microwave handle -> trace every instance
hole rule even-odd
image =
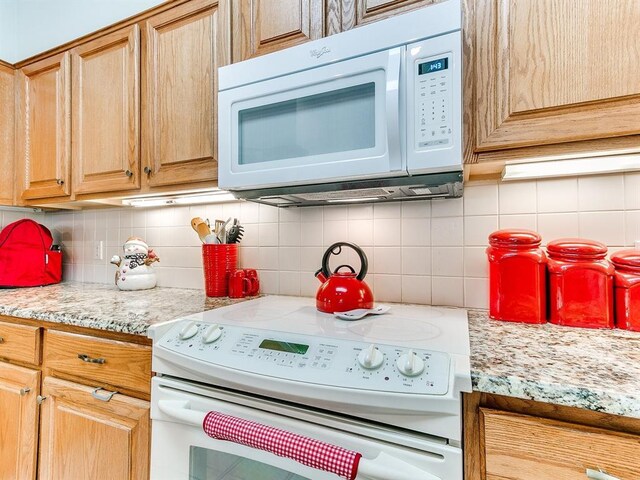
[[[440,478],[381,451],[374,459],[368,459],[361,457],[357,466],[356,475],[350,478],[357,480],[441,480]],[[203,428],[206,417],[211,413],[218,412],[204,412],[191,409],[188,401],[174,400],[158,400],[158,409],[166,415],[187,425]],[[252,428],[268,428],[272,432],[287,435],[292,435],[311,442],[320,442],[313,439],[257,423],[252,421],[248,421],[235,417],[224,415],[233,422],[234,426],[246,424]],[[300,462],[295,456],[283,455],[288,458]],[[345,450],[339,447],[324,443],[329,447]],[[268,446],[261,449],[275,453]],[[252,448],[258,448],[253,445],[241,443]],[[236,441],[232,438],[224,438],[223,440]]]
[[[386,87],[386,125],[390,170],[395,171],[405,168],[402,164],[400,129],[401,109],[400,94],[400,76],[403,59],[404,50],[401,47],[390,49],[387,64]]]

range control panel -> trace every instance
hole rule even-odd
[[[165,349],[210,364],[252,373],[295,381],[346,388],[416,394],[445,395],[448,391],[451,359],[447,353],[415,349],[410,349],[384,344],[369,344],[361,342],[218,324],[202,323],[187,320],[177,323],[167,332],[154,347]]]
[[[452,94],[452,54],[442,54],[432,57],[415,59],[414,65],[416,110],[415,127],[415,149],[419,151],[440,148],[451,144],[453,135],[453,124],[452,111],[453,107]]]

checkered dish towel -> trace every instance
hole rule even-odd
[[[276,455],[289,458],[315,469],[331,472],[347,480],[354,480],[357,474],[361,454],[356,452],[286,431],[258,423],[212,411],[206,414],[203,424],[203,429],[208,436],[216,439],[230,441],[270,452]]]

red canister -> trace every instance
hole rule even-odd
[[[636,249],[619,251],[611,256],[611,260],[615,267],[614,283],[615,299],[615,308],[616,326],[623,329],[636,331],[640,331],[640,250]]]
[[[592,328],[614,328],[613,296],[613,281],[614,267],[606,258],[607,248],[604,244],[591,240],[567,238],[552,241],[547,245],[550,295],[550,321],[555,324],[569,326]]]
[[[488,236],[490,245],[486,250],[489,262],[490,302],[489,316],[494,319],[529,323],[546,323],[546,256],[540,247],[541,239],[540,235],[535,232],[527,230],[510,229],[497,231]]]

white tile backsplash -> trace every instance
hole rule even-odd
[[[560,237],[581,236],[605,242],[613,250],[632,247],[635,240],[640,240],[640,173],[506,183],[488,182],[467,183],[464,199],[454,199],[380,204],[284,209],[242,202],[228,204],[169,207],[154,209],[115,209],[78,212],[35,213],[23,210],[0,209],[0,226],[28,216],[49,225],[57,242],[63,245],[65,278],[79,281],[113,283],[114,267],[108,263],[112,255],[121,253],[121,245],[131,235],[143,237],[156,251],[162,261],[154,266],[161,286],[202,288],[201,243],[189,225],[191,217],[198,216],[212,220],[238,216],[245,229],[239,252],[239,267],[259,269],[262,292],[272,294],[314,296],[320,283],[314,276],[326,247],[337,241],[350,241],[362,246],[369,259],[369,273],[366,278],[378,302],[391,301],[486,308],[488,266],[486,257],[487,235],[499,228],[525,228],[538,231],[543,237],[543,244]],[[94,241],[105,241],[104,260],[94,260]],[[359,264],[356,254],[347,250],[343,260],[358,270]],[[333,258],[331,266],[339,265]]]
[[[583,212],[588,211],[602,211],[621,210],[625,207],[624,184],[624,175],[603,175],[601,176],[587,176],[578,178],[578,209]]]
[[[506,214],[523,214],[535,212],[537,207],[537,190],[536,181],[523,181],[521,182],[507,182],[499,184],[498,188],[499,204],[499,212],[501,215]]]

